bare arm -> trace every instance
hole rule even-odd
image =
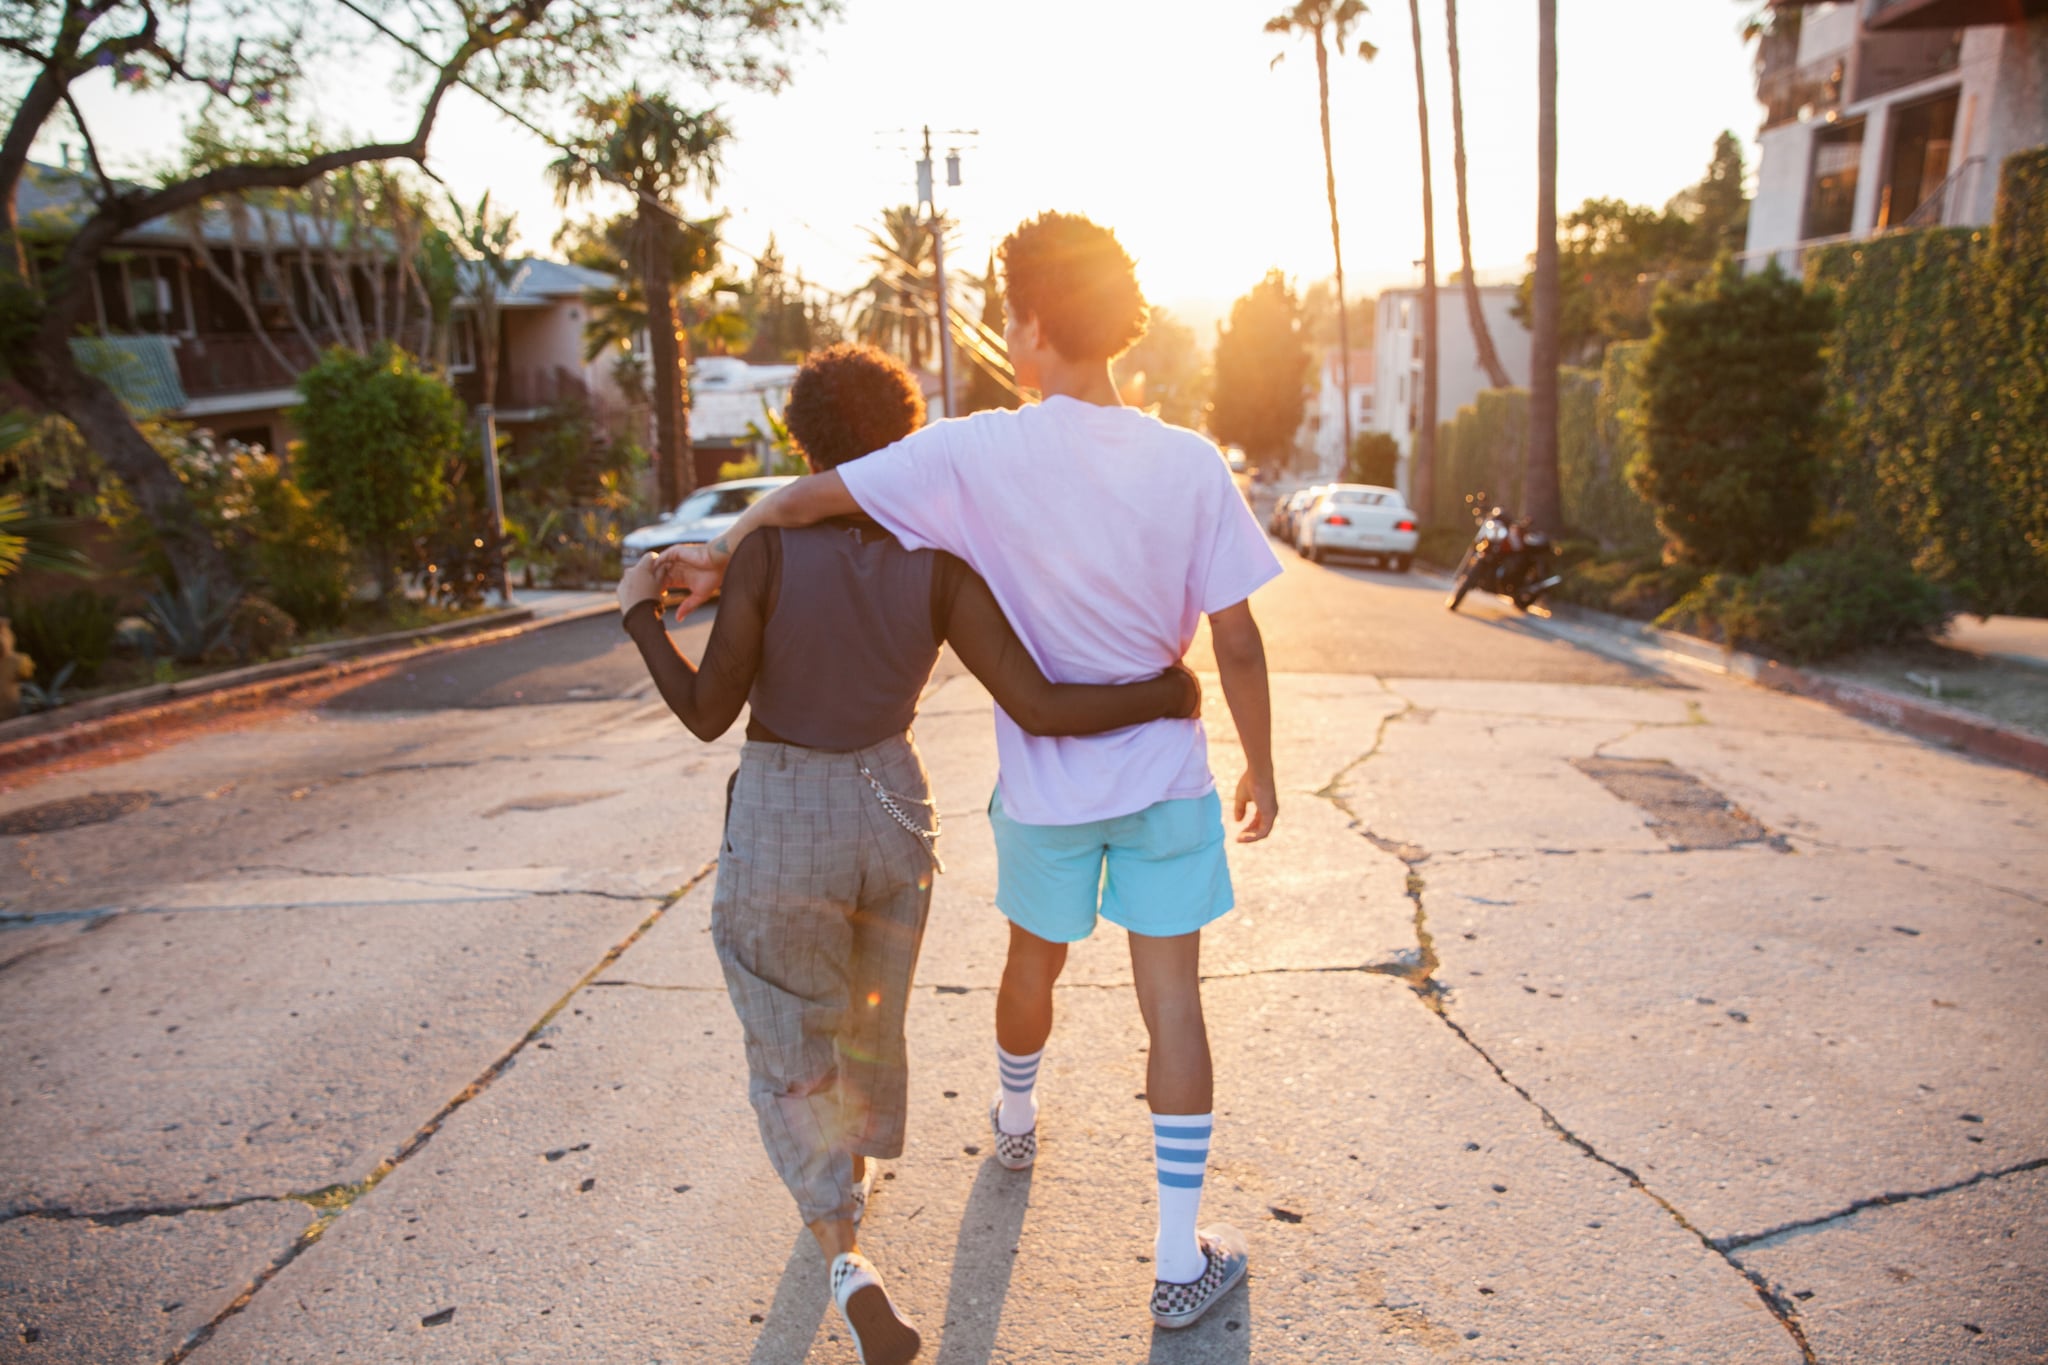
[[[1234,818],[1243,821],[1249,809],[1253,815],[1237,835],[1240,843],[1260,841],[1270,834],[1277,815],[1277,792],[1272,757],[1269,679],[1262,636],[1246,600],[1209,616],[1213,646],[1225,698],[1236,726],[1247,766],[1236,790]]]
[[[728,530],[706,545],[679,545],[662,552],[655,571],[663,589],[682,588],[688,593],[676,611],[679,619],[717,594],[733,555],[748,536],[764,527],[801,527],[813,525],[835,516],[856,514],[861,510],[836,470],[802,477],[752,504]]]
[[[1123,685],[1056,684],[1048,680],[1020,640],[983,579],[949,555],[941,562],[949,579],[944,634],[968,669],[987,687],[999,705],[1027,733],[1043,736],[1068,736],[1100,733],[1161,719],[1195,717],[1200,713],[1200,685],[1191,672],[1177,664],[1154,678]]]
[[[631,567],[621,586],[623,627],[634,641],[662,699],[698,740],[718,739],[733,723],[748,699],[759,664],[775,569],[770,548],[758,541],[736,565],[730,587],[714,622],[701,668],[693,667],[663,627],[650,556]]]

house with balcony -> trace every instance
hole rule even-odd
[[[91,334],[73,342],[82,360],[140,410],[207,427],[223,437],[281,450],[291,438],[297,378],[327,346],[390,339],[423,356],[444,350],[449,377],[466,404],[482,402],[474,298],[457,298],[445,337],[439,337],[416,284],[400,266],[393,233],[353,229],[331,218],[283,208],[236,206],[142,224],[106,251],[91,279]],[[523,261],[499,301],[497,420],[514,441],[567,404],[589,405],[601,431],[620,431],[646,418],[618,389],[608,356],[586,361],[583,341],[588,291],[616,287],[614,276],[534,257]],[[41,242],[46,260],[89,203],[93,181],[81,170],[32,163],[17,192],[17,216],[32,245]]]
[[[1773,262],[1796,274],[1809,247],[1924,226],[1983,226],[1992,220],[2000,164],[2013,153],[2048,142],[2048,0],[1775,0],[1770,28],[1758,44],[1757,91],[1764,110],[1756,188],[1743,260],[1753,270]]]
[[[1407,287],[1381,291],[1376,308],[1374,401],[1369,428],[1393,435],[1401,451],[1397,484],[1411,498],[1410,476],[1415,433],[1420,421],[1423,356],[1421,288]],[[1473,403],[1490,382],[1481,360],[1460,284],[1441,284],[1437,291],[1438,379],[1438,423],[1449,421],[1460,408]],[[1527,386],[1531,373],[1531,334],[1512,314],[1517,288],[1511,285],[1480,285],[1481,312],[1499,358],[1513,385]]]

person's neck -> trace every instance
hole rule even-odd
[[[1040,364],[1040,397],[1064,396],[1081,402],[1108,407],[1124,406],[1112,375],[1109,363],[1104,361],[1091,364]]]

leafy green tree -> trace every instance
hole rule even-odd
[[[408,354],[386,342],[365,356],[336,347],[301,377],[298,385],[303,401],[296,415],[303,439],[293,459],[300,482],[326,495],[326,508],[353,541],[370,554],[381,595],[388,600],[395,590],[397,558],[413,539],[433,526],[450,495],[446,469],[460,458],[465,430],[461,403],[441,379],[422,372]]]
[[[1688,294],[1665,290],[1654,309],[1654,332],[1641,360],[1643,446],[1628,470],[1632,484],[1654,509],[1659,527],[1677,558],[1708,568],[1748,572],[1783,559],[1805,542],[1816,510],[1823,449],[1828,435],[1822,349],[1832,323],[1832,300],[1773,269],[1747,277],[1727,258],[1701,286]]]
[[[859,291],[860,305],[853,328],[859,339],[896,355],[914,372],[922,371],[938,350],[937,332],[936,277],[931,226],[915,205],[900,205],[883,210],[880,228],[868,228],[869,258],[875,272]],[[941,215],[939,229],[951,237],[954,225]]]
[[[1299,301],[1289,281],[1277,268],[1232,305],[1228,322],[1219,329],[1214,361],[1214,379],[1209,414],[1209,431],[1220,443],[1242,447],[1254,464],[1281,469],[1291,463],[1307,396],[1311,357],[1303,332]]]
[[[232,596],[236,577],[170,468],[110,384],[81,364],[70,343],[89,328],[97,269],[124,236],[227,195],[302,188],[354,165],[425,160],[443,100],[458,84],[501,107],[524,92],[572,89],[578,80],[631,59],[706,80],[723,78],[772,89],[788,78],[779,56],[794,35],[837,9],[832,0],[538,0],[490,8],[446,0],[366,7],[351,0],[307,0],[306,4],[198,6],[166,0],[0,0],[0,83],[15,96],[0,134],[0,373],[40,409],[68,416],[152,522],[181,586]],[[158,109],[218,119],[241,144],[264,150],[141,184],[117,183],[100,163],[90,114],[73,87],[106,82],[116,97],[155,96]],[[320,144],[296,95],[304,88],[338,88],[362,69],[367,49],[402,61],[410,126],[392,139],[337,146]],[[42,241],[18,229],[17,197],[37,138],[68,121],[86,148],[92,184],[88,205]]]
[[[675,238],[687,227],[673,206],[691,186],[714,189],[731,130],[717,110],[688,111],[660,93],[644,93],[635,85],[620,94],[586,101],[582,111],[587,130],[547,170],[559,206],[611,184],[632,192],[641,240],[639,260],[651,364],[649,377],[655,412],[657,486],[664,510],[677,505],[696,485],[687,424],[688,401],[682,324],[676,308]]]
[[[1340,57],[1353,49],[1362,60],[1370,61],[1377,56],[1377,46],[1361,38],[1352,48],[1349,29],[1369,11],[1363,0],[1298,0],[1290,7],[1266,22],[1265,33],[1290,36],[1305,34],[1312,39],[1317,71],[1321,138],[1334,262],[1335,312],[1338,332],[1340,400],[1345,447],[1351,445],[1350,315],[1346,307],[1340,221],[1333,158],[1329,98],[1329,57],[1332,47]],[[1284,59],[1284,52],[1273,59],[1275,67]]]
[[[1120,386],[1133,391],[1129,399],[1144,407],[1156,407],[1160,420],[1191,428],[1200,421],[1205,404],[1206,377],[1194,330],[1162,307],[1152,308],[1145,336],[1113,363],[1113,373]]]
[[[1395,485],[1399,456],[1399,446],[1392,434],[1381,432],[1362,432],[1355,438],[1350,449],[1343,477],[1344,481],[1390,487]]]

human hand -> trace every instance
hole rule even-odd
[[[680,621],[692,611],[710,601],[720,589],[731,555],[706,544],[685,544],[668,547],[657,558],[654,571],[659,590],[683,589],[686,594],[676,609],[676,619]]]
[[[1241,776],[1235,795],[1234,820],[1244,822],[1236,841],[1242,844],[1261,841],[1271,833],[1278,811],[1277,794],[1272,779],[1255,780],[1249,769]],[[1249,808],[1252,818],[1245,820]]]
[[[618,600],[622,614],[644,601],[659,600],[661,588],[656,571],[656,556],[649,551],[626,567],[617,587]]]
[[[1181,661],[1177,661],[1161,673],[1161,677],[1175,676],[1181,683],[1183,699],[1180,706],[1168,718],[1199,718],[1202,713],[1203,689],[1199,678]]]

